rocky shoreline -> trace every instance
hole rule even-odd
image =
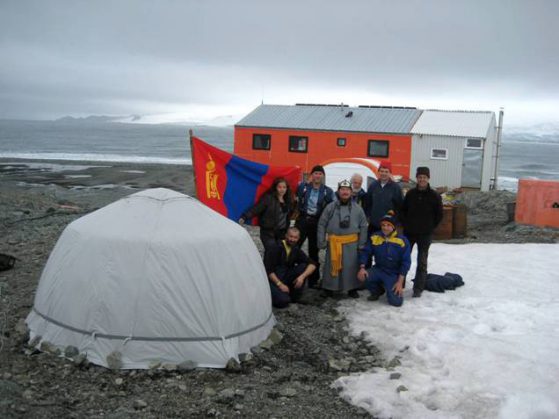
[[[228,370],[169,368],[138,371],[109,370],[83,361],[60,358],[28,347],[24,320],[32,307],[34,294],[40,275],[52,248],[66,225],[79,217],[131,193],[148,187],[164,187],[194,195],[191,167],[179,166],[71,162],[48,162],[51,168],[27,162],[0,161],[0,222],[1,236],[0,251],[18,257],[14,270],[0,272],[0,417],[175,417],[179,416],[208,417],[331,417],[368,416],[365,411],[347,403],[338,396],[331,383],[341,375],[378,368],[393,368],[398,359],[384,359],[374,345],[382,336],[349,336],[345,319],[337,310],[338,299],[321,299],[315,290],[308,290],[302,303],[274,312],[278,322],[277,330],[283,338],[270,347],[258,348],[239,365],[231,365]],[[559,231],[518,225],[507,220],[506,203],[514,201],[514,194],[506,192],[469,193],[463,201],[469,205],[467,238],[446,241],[450,243],[483,242],[559,242]],[[257,228],[247,227],[259,247]]]

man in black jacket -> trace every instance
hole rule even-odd
[[[291,302],[295,302],[301,297],[306,279],[316,270],[316,263],[310,259],[299,247],[297,244],[300,238],[300,231],[295,227],[290,227],[287,231],[284,240],[272,247],[266,252],[264,261],[270,284],[272,299],[272,305],[277,308],[284,308]]]
[[[402,214],[404,222],[404,234],[408,239],[412,249],[417,242],[418,252],[416,274],[413,289],[413,297],[420,297],[424,289],[427,276],[428,253],[432,238],[433,231],[441,221],[443,215],[442,200],[439,194],[435,190],[431,189],[429,184],[430,172],[429,167],[418,167],[416,173],[417,186],[409,191],[405,196],[402,210]]]

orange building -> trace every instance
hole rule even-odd
[[[258,162],[274,165],[296,165],[301,167],[304,173],[308,173],[314,165],[324,163],[333,159],[356,158],[367,158],[377,160],[387,159],[391,161],[394,174],[408,177],[410,173],[412,142],[411,129],[421,114],[419,110],[412,108],[378,107],[349,107],[345,105],[313,105],[299,104],[294,106],[276,105],[261,105],[235,125],[234,134],[234,154]]]

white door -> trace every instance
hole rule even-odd
[[[463,153],[462,176],[461,187],[481,189],[481,180],[483,160],[483,150],[471,149],[466,148]]]

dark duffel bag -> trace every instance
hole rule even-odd
[[[0,271],[3,271],[8,270],[13,268],[15,264],[16,258],[10,255],[0,253]]]

